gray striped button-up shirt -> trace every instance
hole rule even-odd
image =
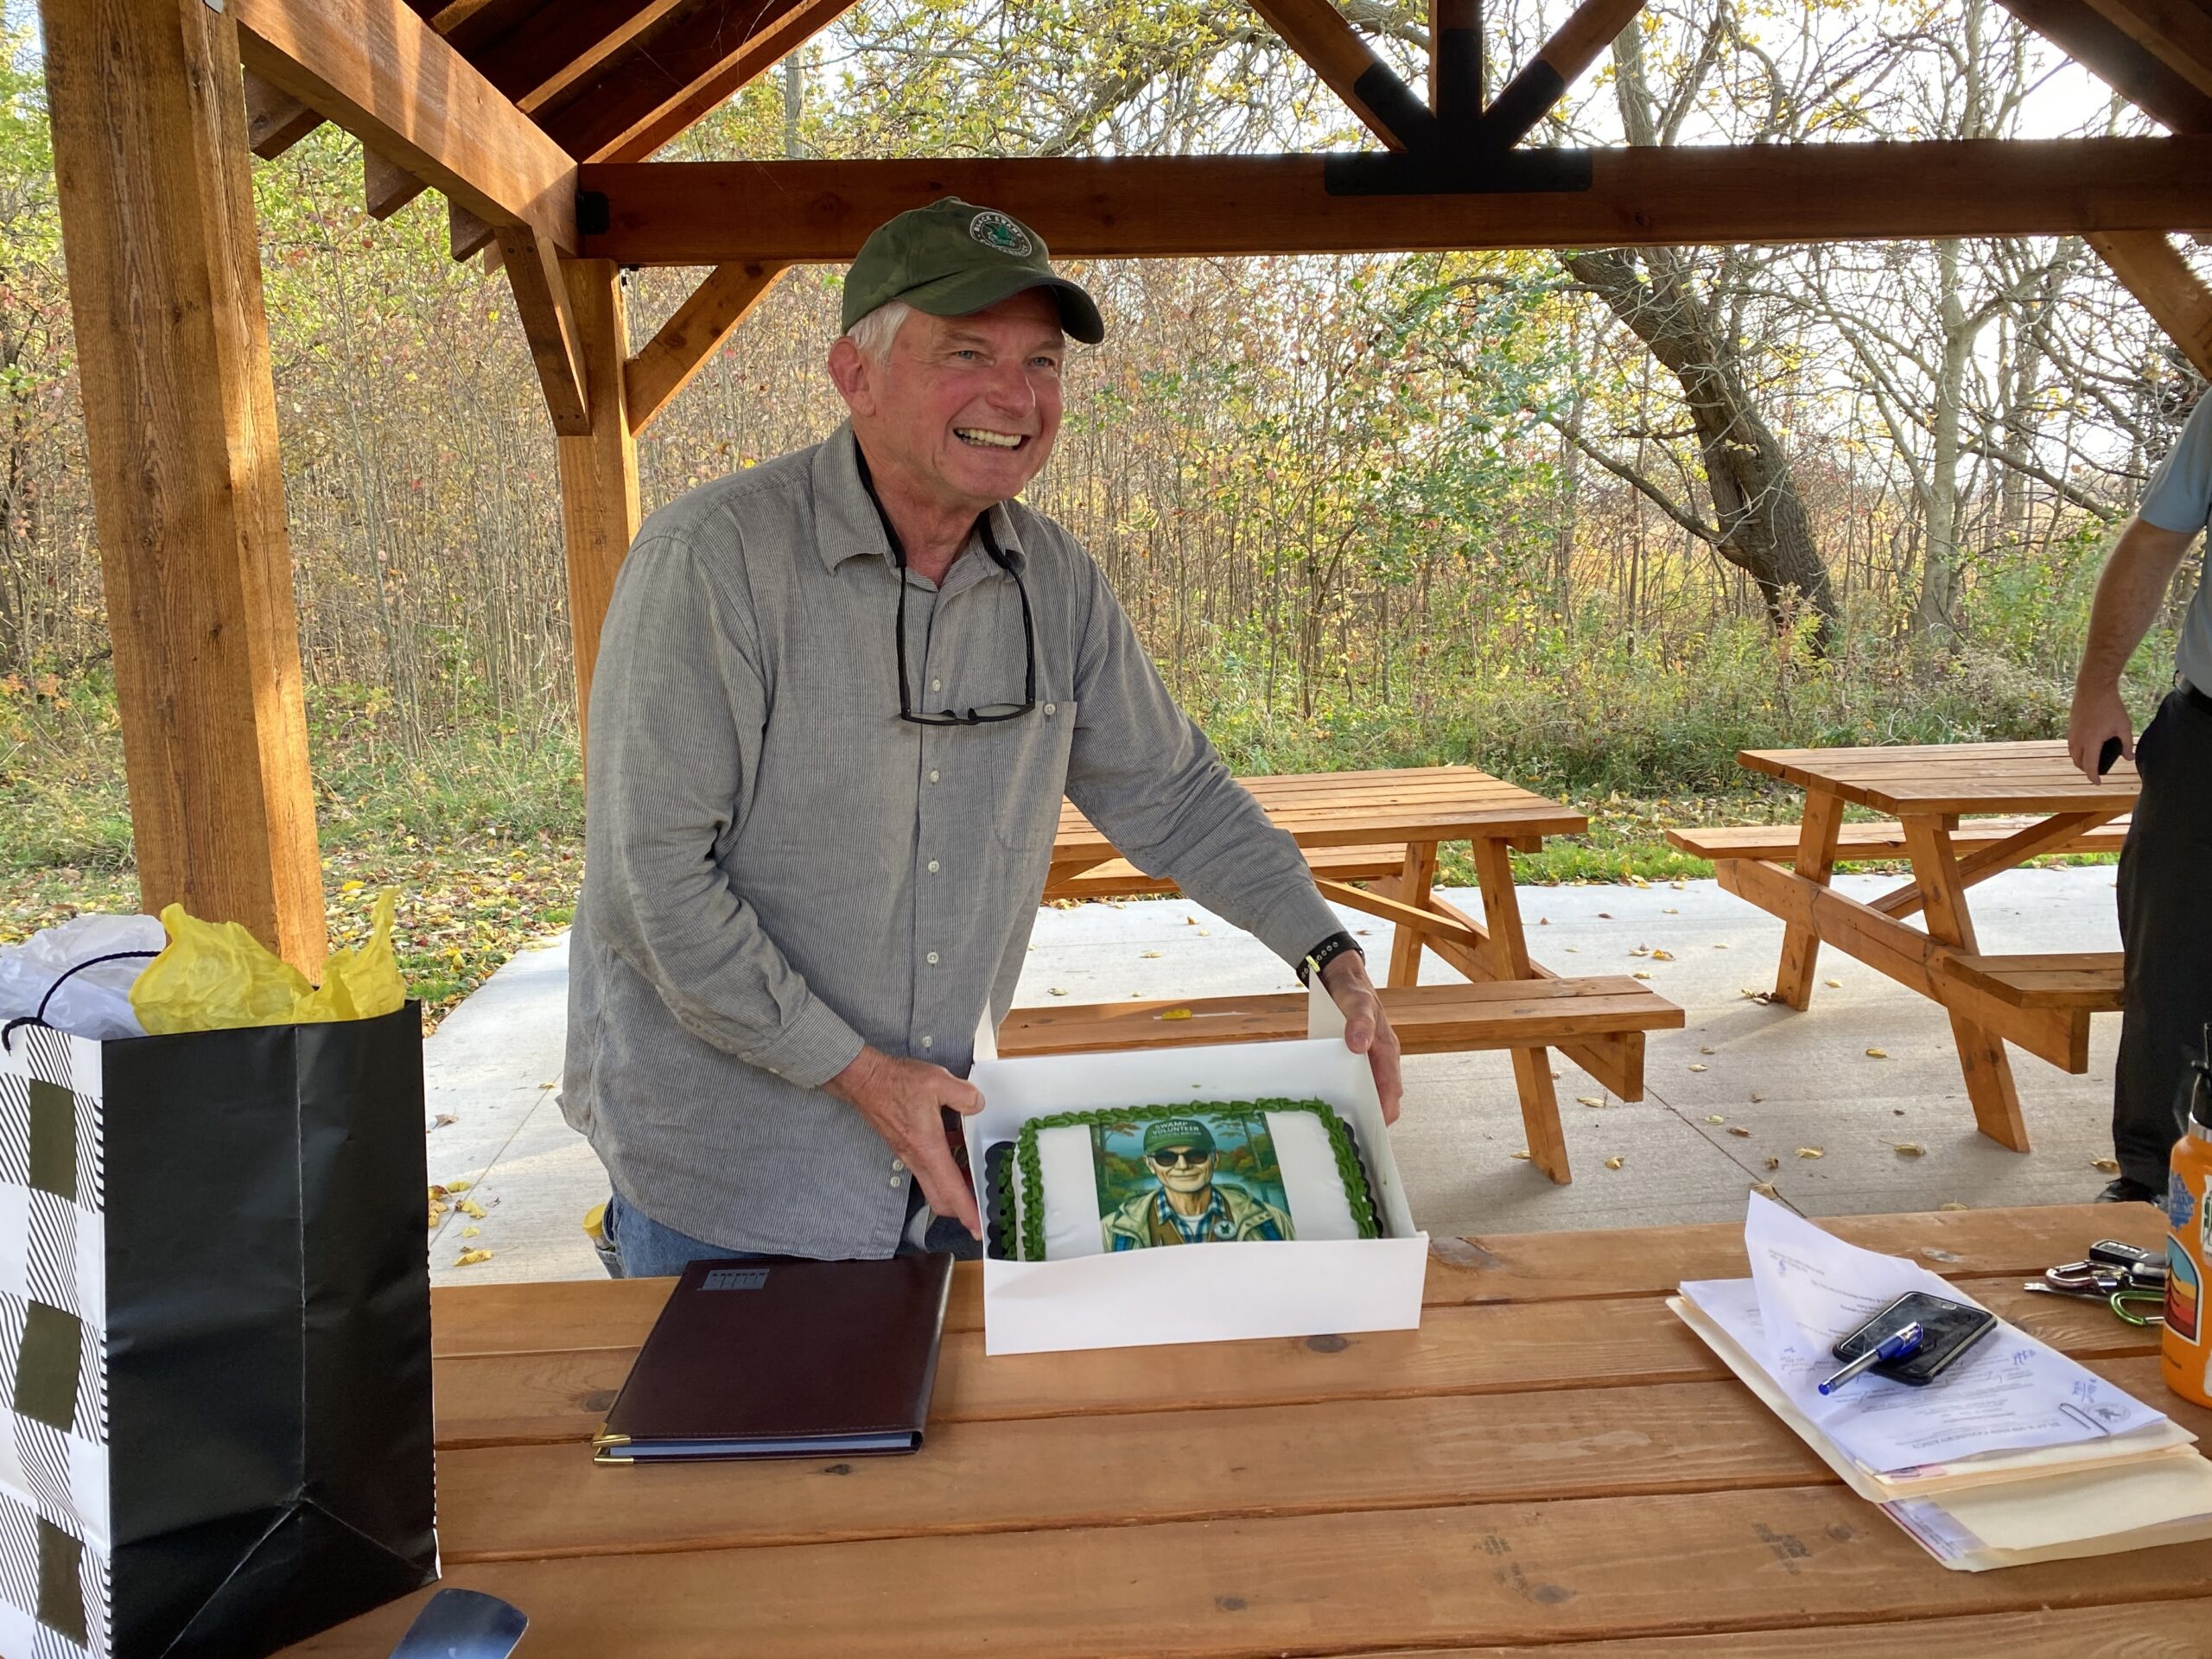
[[[899,1243],[912,1178],[858,1111],[820,1088],[869,1045],[966,1073],[980,1014],[1009,1007],[1039,900],[1064,792],[1141,868],[1165,874],[1293,962],[1338,926],[1290,837],[1272,827],[1170,696],[1098,569],[1068,533],[1014,502],[991,510],[991,527],[1026,586],[1035,623],[1038,709],[1020,719],[969,728],[902,722],[893,630],[901,576],[861,478],[849,427],[823,444],[695,489],[648,519],[620,574],[602,633],[589,709],[587,870],[572,941],[564,1111],[606,1162],[618,1192],[653,1219],[722,1247],[833,1258],[885,1256]],[[918,711],[1021,702],[1025,659],[1016,583],[972,537],[940,585],[906,573],[909,693]]]

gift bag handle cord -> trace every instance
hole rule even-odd
[[[117,961],[156,957],[161,954],[160,950],[143,950],[117,952],[96,957],[73,965],[56,978],[43,996],[35,1015],[18,1017],[0,1027],[0,1050],[12,1051],[12,1036],[17,1028],[28,1025],[47,1026],[46,1012],[53,999],[63,984],[73,976],[90,967]]]

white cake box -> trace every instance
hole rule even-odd
[[[1023,1122],[1039,1116],[1116,1107],[1280,1098],[1321,1099],[1351,1125],[1371,1185],[1382,1238],[1208,1243],[1205,1248],[1140,1250],[1039,1262],[983,1260],[986,1353],[999,1354],[1418,1328],[1428,1240],[1414,1227],[1368,1062],[1334,1038],[998,1061],[981,1048],[970,1077],[987,1104],[964,1122],[970,1166],[982,1178],[987,1147],[1014,1139]]]

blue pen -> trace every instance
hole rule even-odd
[[[1880,1362],[1904,1357],[1917,1351],[1923,1342],[1923,1327],[1917,1322],[1909,1324],[1845,1365],[1817,1386],[1821,1395],[1830,1395],[1868,1368]]]

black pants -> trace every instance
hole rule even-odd
[[[2164,1192],[2171,1147],[2182,1130],[2182,1089],[2190,1060],[2203,1052],[2206,1024],[2212,1020],[2212,715],[2177,690],[2168,696],[2139,741],[2136,760],[2142,791],[2120,861],[2117,905],[2126,963],[2126,1001],[2115,1082],[2114,1154],[2126,1176]]]

